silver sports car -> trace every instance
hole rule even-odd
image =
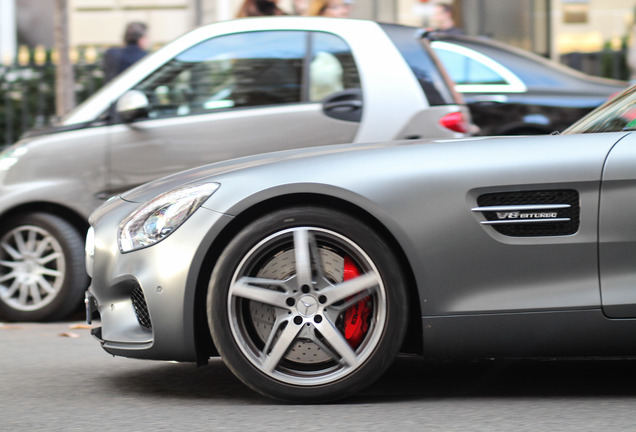
[[[430,358],[636,356],[636,133],[636,89],[632,87],[560,135],[340,145],[267,154],[210,165],[158,180],[113,198],[93,213],[87,241],[87,267],[93,281],[87,295],[88,312],[98,311],[102,325],[92,330],[108,353],[130,357],[205,363],[210,356],[219,355],[246,385],[269,397],[300,402],[326,401],[348,396],[373,382],[400,352],[414,353]]]

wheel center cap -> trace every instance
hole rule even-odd
[[[315,315],[318,310],[318,303],[317,299],[309,295],[305,295],[300,298],[297,302],[296,307],[299,314],[305,317],[309,317]]]

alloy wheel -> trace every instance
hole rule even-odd
[[[50,303],[56,296],[63,284],[65,276],[65,260],[61,244],[47,231],[39,227],[31,225],[23,225],[8,231],[0,240],[0,297],[4,303],[17,310],[28,311],[39,309]]]
[[[385,287],[375,265],[363,250],[349,239],[331,230],[313,227],[296,227],[278,232],[264,239],[247,253],[234,275],[229,288],[228,304],[231,332],[247,359],[263,373],[278,381],[294,385],[313,386],[332,382],[350,374],[363,364],[378,344],[387,315]],[[358,331],[351,331],[351,326],[361,325]],[[350,335],[354,332],[359,334],[354,338]]]

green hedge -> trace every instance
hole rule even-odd
[[[9,145],[16,141],[23,133],[32,128],[48,126],[56,120],[55,111],[55,66],[48,57],[44,65],[37,65],[32,61],[26,66],[15,65],[0,67],[0,146]],[[74,65],[76,103],[82,102],[103,85],[103,72],[100,64],[91,64],[86,63]]]

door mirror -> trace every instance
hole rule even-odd
[[[127,123],[142,118],[148,117],[149,107],[149,103],[148,99],[144,93],[138,90],[130,90],[120,97],[116,104],[116,109],[117,113],[122,120],[122,121]]]

